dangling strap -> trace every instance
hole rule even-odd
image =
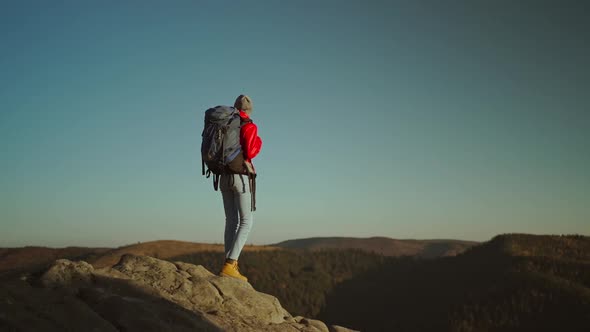
[[[248,175],[249,183],[249,187],[251,195],[251,211],[256,211],[256,197],[255,199],[256,193],[256,174],[254,173],[249,173]]]
[[[219,187],[220,175],[218,174],[214,174],[213,181],[214,190],[217,191]]]
[[[253,174],[252,181],[252,211],[256,211],[256,174]]]

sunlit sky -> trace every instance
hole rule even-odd
[[[231,105],[237,95],[247,93],[254,101],[254,118],[264,145],[255,162],[259,175],[256,215],[248,244],[269,244],[289,239],[320,236],[416,238],[421,239],[446,238],[485,241],[499,233],[590,234],[590,73],[589,6],[585,1],[99,1],[9,1],[0,1],[0,247],[32,245],[53,246],[114,246],[161,239],[222,243],[224,219],[221,194],[213,191],[211,180],[201,176],[200,149],[204,110],[220,104]]]

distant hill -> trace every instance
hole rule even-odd
[[[223,252],[223,244],[211,244],[172,240],[156,240],[158,241],[141,242],[114,248],[96,247],[76,247],[52,248],[37,246],[28,246],[16,248],[0,248],[0,274],[9,271],[30,270],[46,268],[56,260],[60,258],[85,260],[97,267],[109,266],[115,264],[123,254],[145,255],[165,259],[194,253],[208,251]],[[283,249],[359,249],[388,256],[414,256],[430,258],[444,256],[455,256],[478,242],[451,240],[399,240],[383,237],[361,238],[331,237],[318,238],[313,238],[290,240],[267,246],[246,245],[244,251],[261,251]]]
[[[474,247],[466,253],[476,255],[506,255],[514,257],[532,257],[559,260],[567,260],[584,261],[590,263],[590,237],[579,235],[542,235],[520,234],[503,234],[496,237],[480,246]]]
[[[17,248],[0,248],[0,274],[15,273],[22,271],[29,271],[43,269],[49,266],[56,260],[62,258],[73,260],[84,260],[99,268],[112,265],[118,262],[121,256],[125,254],[145,255],[163,259],[199,252],[210,251],[223,252],[223,244],[208,244],[183,241],[169,240],[158,240],[156,241],[142,242],[113,248],[70,247],[60,248],[51,248],[35,246],[29,246]],[[260,246],[246,245],[243,251],[260,250],[276,250],[280,248],[268,246]]]
[[[290,240],[274,244],[272,246],[291,249],[306,249],[310,250],[333,249],[358,249],[387,256],[414,256],[424,258],[429,258],[449,256],[454,256],[479,243],[470,241],[439,239],[433,240],[401,240],[384,237],[356,238],[350,237],[314,237],[309,238]]]
[[[455,257],[446,257],[430,260],[395,258],[335,286],[327,297],[325,307],[316,318],[335,324],[341,324],[366,331],[455,331],[459,332],[494,331],[590,331],[590,241],[590,237],[577,235],[559,236],[543,236],[523,234],[505,234],[498,236]]]
[[[156,241],[146,242],[124,246],[111,250],[93,258],[90,258],[86,261],[96,267],[101,267],[110,266],[118,262],[121,256],[125,254],[129,254],[151,256],[156,258],[165,259],[194,253],[214,251],[222,253],[225,250],[223,244],[210,244],[171,240],[160,240]],[[259,251],[276,250],[280,248],[269,246],[246,245],[243,250],[246,251]]]
[[[113,248],[68,247],[62,248],[51,248],[36,246],[26,246],[17,248],[0,248],[0,273],[10,271],[15,271],[29,269],[38,269],[46,267],[57,259],[61,258],[72,259],[86,259],[91,256],[103,254]]]

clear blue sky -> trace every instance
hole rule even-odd
[[[248,243],[265,244],[296,238],[318,236],[386,236],[396,238],[446,238],[486,240],[501,232],[590,234],[590,45],[587,1],[432,1],[4,1],[0,2],[0,247],[31,245],[60,246],[113,246],[159,239],[222,243],[224,222],[221,196],[201,174],[199,142],[206,108],[232,102],[238,94],[246,93],[254,99],[254,119],[264,142],[262,151],[255,161],[259,175],[256,219]]]

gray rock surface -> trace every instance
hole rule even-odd
[[[115,266],[97,269],[83,261],[58,260],[39,277],[13,280],[0,286],[0,330],[17,331],[157,331],[298,331],[310,332],[353,331],[337,326],[327,326],[323,322],[298,316],[293,318],[280,304],[274,296],[256,291],[249,283],[235,279],[214,275],[201,266],[180,262],[170,262],[151,257],[125,254]]]

